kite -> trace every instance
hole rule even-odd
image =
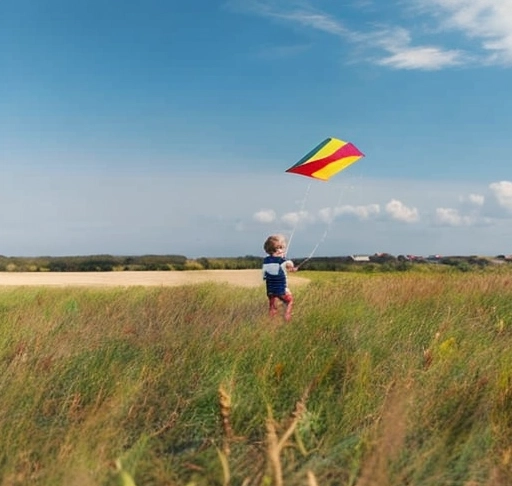
[[[294,165],[285,171],[289,173],[293,173],[325,181],[329,180],[333,175],[346,168],[364,156],[362,152],[350,142],[346,142],[335,138],[327,138]]]

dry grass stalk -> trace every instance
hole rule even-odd
[[[297,403],[292,414],[292,418],[291,422],[281,438],[278,438],[276,427],[270,408],[269,409],[268,417],[266,422],[267,436],[267,458],[273,477],[275,486],[283,486],[283,480],[282,466],[280,457],[283,449],[294,432],[306,409],[305,403],[310,390],[309,386],[301,398]]]
[[[389,484],[388,469],[388,465],[397,455],[405,440],[406,429],[407,395],[407,385],[398,389],[392,384],[388,390],[379,426],[379,437],[377,438],[375,446],[363,464],[361,475],[356,486],[385,486]]]
[[[311,470],[308,470],[307,473],[308,482],[308,486],[318,486],[318,483],[314,474]]]
[[[233,438],[233,432],[230,421],[231,407],[231,398],[230,394],[226,391],[225,386],[221,384],[218,391],[219,395],[219,402],[221,421],[223,433],[223,444],[222,451],[225,456],[229,456],[230,452],[230,443]]]
[[[217,448],[217,450],[218,456],[222,466],[224,480],[223,481],[223,486],[228,486],[230,482],[231,477],[230,476],[230,472],[229,463],[226,454],[222,451]]]
[[[121,462],[118,458],[115,463],[117,471],[118,471],[120,481],[122,485],[123,486],[136,486],[136,484],[132,477],[127,471],[123,469]]]
[[[280,458],[280,454],[278,438],[276,430],[275,422],[272,416],[271,410],[269,408],[269,416],[266,421],[267,439],[267,453],[268,463],[273,474],[275,486],[283,486],[282,468]]]

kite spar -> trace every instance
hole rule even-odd
[[[323,181],[327,181],[336,174],[350,166],[365,155],[353,144],[336,138],[327,138],[308,153],[295,164],[286,170],[287,173],[292,173]],[[331,220],[324,234],[311,253],[298,267],[299,267],[311,258],[320,244],[325,240],[332,221]],[[306,191],[306,195],[302,203],[301,212],[302,212],[311,186],[311,182]],[[297,225],[296,224],[289,239],[288,247],[289,249]]]

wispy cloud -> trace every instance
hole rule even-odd
[[[341,22],[330,16],[321,12],[317,12],[310,10],[299,10],[287,12],[288,13],[272,14],[276,18],[281,18],[281,19],[298,23],[303,26],[308,27],[334,35],[348,35],[350,32],[345,28]]]
[[[447,30],[460,32],[465,36],[480,43],[481,48],[487,53],[487,62],[512,66],[512,0],[417,0],[424,11],[429,11],[439,22],[440,26]]]
[[[464,64],[466,56],[461,50],[449,50],[434,46],[413,46],[410,33],[405,29],[398,27],[399,28],[388,29],[370,34],[366,38],[366,42],[369,47],[379,47],[389,54],[375,58],[375,63],[379,65],[391,67],[397,69],[405,69],[438,70],[443,68]]]
[[[313,2],[304,1],[299,3],[292,0],[273,1],[267,0],[231,0],[229,4],[247,12],[336,36],[356,47],[359,54],[358,59],[393,69],[420,70],[438,70],[456,66],[493,64],[512,66],[512,0],[416,0],[405,7],[403,2],[396,1],[385,7],[394,19],[382,23],[378,8],[366,9],[363,4],[354,3],[352,7],[358,8],[361,14],[356,22],[355,17],[346,20],[339,14],[323,11],[313,7]],[[414,24],[414,29],[403,28],[404,23]]]
[[[305,2],[301,2],[297,7],[294,1],[237,0],[231,0],[226,3],[232,8],[236,7],[238,10],[247,11],[257,15],[298,24],[303,27],[307,27],[333,35],[347,35],[349,32],[340,20],[317,9]]]

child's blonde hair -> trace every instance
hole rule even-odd
[[[276,252],[279,248],[279,247],[283,248],[282,247],[286,246],[286,240],[284,236],[282,235],[270,235],[266,240],[263,247],[266,253],[270,255]]]

